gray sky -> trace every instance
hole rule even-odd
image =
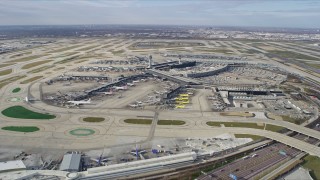
[[[224,26],[252,26],[285,27],[320,28],[320,0],[128,0],[130,1],[122,0],[0,0],[0,25],[57,25],[80,24],[157,24],[180,25],[201,25]]]

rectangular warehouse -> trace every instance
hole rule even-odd
[[[81,159],[81,154],[65,154],[63,158],[63,160],[60,166],[60,170],[62,171],[77,172],[79,171]]]

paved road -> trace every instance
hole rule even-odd
[[[270,173],[269,173],[265,176],[260,180],[267,180],[272,179],[277,175],[278,175],[282,172],[286,170],[287,170],[288,166],[289,166],[297,161],[298,161],[306,155],[306,153],[301,153],[289,161],[279,167]]]

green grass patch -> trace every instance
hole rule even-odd
[[[283,128],[285,127],[273,125],[269,124],[266,125],[266,130],[276,132],[278,132],[286,128]]]
[[[102,122],[106,119],[105,118],[99,117],[87,117],[82,119],[84,120],[82,121],[89,122]]]
[[[12,93],[16,93],[20,92],[21,88],[20,89],[19,87],[14,89],[13,88]]]
[[[43,71],[51,68],[55,66],[49,65],[46,66],[44,66],[30,71],[27,73],[35,73],[42,72]]]
[[[156,41],[152,42],[138,42],[134,43],[127,48],[131,50],[144,49],[152,49],[165,48],[182,47],[189,47],[200,46],[204,46],[206,45],[202,43],[192,42],[176,42],[178,41],[172,42],[165,42]]]
[[[62,60],[54,63],[55,64],[62,64],[70,62],[74,60],[80,56],[78,55],[70,57],[69,57]]]
[[[80,128],[72,130],[69,132],[71,135],[78,136],[88,136],[94,134],[95,132],[94,130],[85,128]]]
[[[122,50],[117,50],[119,51],[111,51],[113,55],[120,55],[124,53],[126,51]]]
[[[40,61],[27,64],[21,67],[23,68],[20,69],[26,69],[33,68],[33,67],[41,65],[52,61],[50,60],[43,60],[45,61]]]
[[[24,119],[54,119],[56,116],[53,115],[40,113],[32,111],[21,106],[12,106],[2,111],[1,113],[5,116],[13,118]]]
[[[303,167],[308,169],[311,170],[310,175],[311,175],[313,179],[320,179],[320,158],[316,156],[313,156],[309,155],[304,158],[304,161],[302,165]]]
[[[48,52],[49,53],[57,53],[69,50],[77,48],[82,46],[84,45],[76,45],[68,47],[58,49]]]
[[[56,68],[52,71],[58,71],[66,68],[64,67],[59,67],[57,68]]]
[[[148,125],[152,123],[152,120],[150,119],[128,119],[124,120],[125,123],[134,124],[147,124]]]
[[[253,139],[253,141],[259,140],[263,138],[262,136],[253,135],[249,134],[235,134],[233,135],[237,138],[249,138]]]
[[[87,46],[89,47],[82,48],[76,51],[86,51],[97,47],[101,45],[93,45],[91,46]]]
[[[13,65],[13,63],[9,63],[11,64],[0,64],[0,68],[1,68]]]
[[[33,60],[44,56],[40,55],[33,55],[35,56],[30,56],[22,58],[21,58],[14,60],[8,62],[23,62]]]
[[[222,123],[225,127],[237,127],[248,128],[263,129],[264,127],[265,126],[260,126],[256,123],[246,123],[230,122],[215,122],[212,121],[205,123],[210,126],[218,126],[220,127]]]
[[[26,55],[32,54],[31,50],[30,52],[25,52],[17,54],[10,56],[10,58],[15,58]]]
[[[298,59],[316,60],[320,60],[319,58],[317,58],[309,56],[303,54],[295,53],[297,52],[288,51],[272,50],[268,51],[270,54],[279,56],[283,58]]]
[[[307,63],[308,65],[315,68],[320,69],[320,64],[315,64]]]
[[[30,78],[19,83],[22,84],[26,84],[37,80],[42,78],[44,76],[37,76]]]
[[[306,121],[308,119],[299,119],[293,118],[289,116],[285,115],[283,115],[281,116],[282,120],[292,123],[299,125]]]
[[[12,69],[5,69],[7,70],[0,71],[0,76],[8,75],[8,74],[12,73]]]
[[[230,54],[234,52],[226,48],[211,48],[213,49],[209,48],[194,48],[194,50],[198,51],[207,52],[217,53]]]
[[[215,122],[212,121],[205,123],[210,126],[221,127],[221,123],[222,124],[226,127],[232,127],[249,128],[260,129],[264,129],[264,124],[262,125],[260,125],[256,123],[245,123],[239,122]],[[266,126],[266,130],[270,131],[277,132],[283,129],[284,129],[284,127],[268,124]]]
[[[0,81],[0,89],[5,86],[9,84],[18,80],[27,77],[24,75],[22,76],[16,76],[6,79]]]
[[[35,132],[41,130],[38,127],[34,126],[5,126],[7,127],[3,127],[0,129],[5,130],[11,131],[22,132]]]
[[[185,121],[177,120],[160,120],[156,123],[159,125],[184,125],[185,123]]]
[[[221,112],[220,115],[225,116],[231,116],[246,117],[254,117],[254,114],[253,113],[245,112]]]

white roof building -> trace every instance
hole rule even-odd
[[[21,170],[25,170],[26,168],[25,164],[20,160],[16,160],[14,161],[10,161],[0,162],[0,173],[5,172],[12,171]]]

